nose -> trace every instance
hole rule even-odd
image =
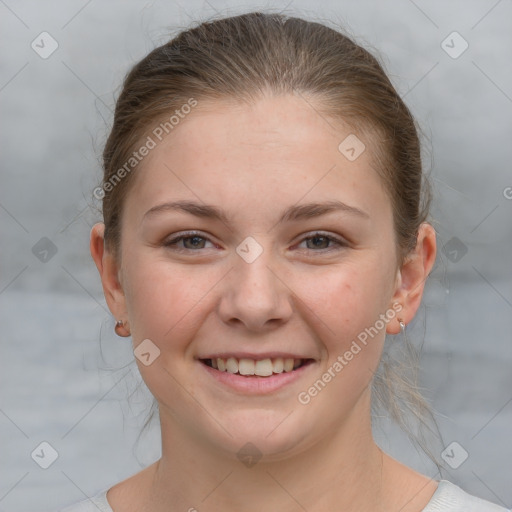
[[[225,323],[243,325],[248,330],[256,332],[272,329],[287,322],[292,314],[292,292],[286,282],[286,278],[271,255],[271,251],[264,250],[254,261],[250,262],[236,254],[234,258],[234,266],[224,280],[220,303],[218,311],[221,318]]]

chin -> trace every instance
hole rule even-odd
[[[218,440],[222,448],[231,453],[238,459],[245,456],[261,459],[262,462],[269,462],[283,460],[305,449],[304,442],[306,435],[304,431],[304,424],[300,425],[297,421],[293,421],[293,414],[285,413],[281,411],[273,413],[262,409],[260,413],[253,411],[247,415],[222,420],[222,424],[229,425],[227,429],[233,437],[224,432],[223,438]],[[216,442],[212,438],[209,442]]]

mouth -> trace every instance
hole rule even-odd
[[[221,373],[226,373],[251,378],[267,378],[284,373],[292,373],[314,362],[313,358],[286,358],[280,357],[259,359],[227,357],[213,357],[211,358],[198,359],[201,363]]]

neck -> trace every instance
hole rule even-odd
[[[173,417],[161,408],[160,415],[162,434],[162,457],[154,466],[147,502],[151,504],[151,511],[168,511],[170,502],[179,510],[218,512],[229,510],[243,510],[247,512],[255,512],[263,510],[279,510],[283,512],[293,512],[302,509],[312,512],[331,510],[355,511],[359,512],[383,510],[386,492],[383,488],[384,474],[383,453],[373,440],[370,418],[370,389],[362,394],[356,407],[342,425],[336,424],[326,437],[309,442],[308,447],[290,457],[272,461],[261,460],[251,467],[245,466],[232,454],[221,451],[212,451],[211,445],[177,424]]]

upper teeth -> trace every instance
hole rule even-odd
[[[226,359],[220,358],[211,359],[212,366],[220,371],[226,371],[230,373],[239,373],[242,375],[270,376],[274,373],[290,372],[302,364],[303,359],[284,358],[280,358],[256,360],[244,358],[238,359],[231,357]]]

